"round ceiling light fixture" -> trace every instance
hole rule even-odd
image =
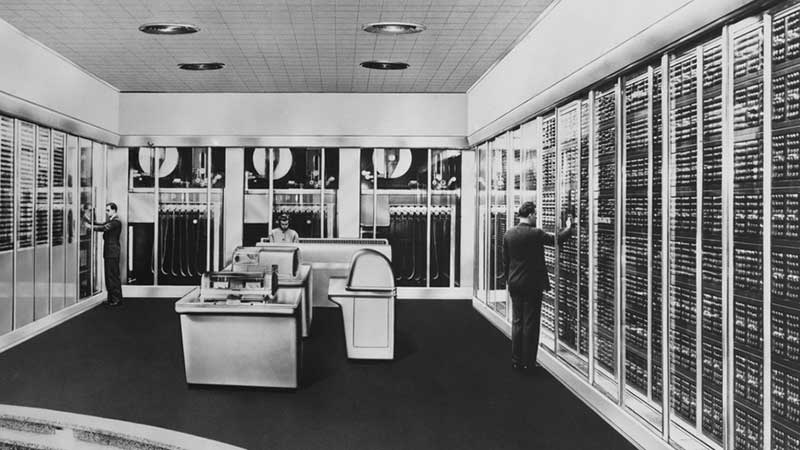
[[[360,63],[360,66],[370,69],[381,70],[400,70],[407,69],[410,65],[404,62],[375,61],[367,61]]]
[[[204,63],[181,63],[177,65],[180,69],[192,71],[200,71],[217,70],[222,69],[225,65],[224,63],[216,62],[208,62]]]
[[[402,22],[377,22],[375,23],[370,23],[362,26],[362,30],[370,33],[388,35],[415,34],[423,31],[427,28],[421,24]]]
[[[198,27],[190,24],[168,23],[148,23],[140,26],[139,30],[147,34],[168,35],[178,35],[195,33],[199,31]]]

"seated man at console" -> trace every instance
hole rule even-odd
[[[270,242],[277,243],[295,243],[299,242],[299,237],[297,232],[289,227],[289,215],[284,213],[279,216],[279,227],[271,230],[270,235]]]

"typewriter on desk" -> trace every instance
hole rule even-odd
[[[199,300],[204,303],[231,304],[256,303],[275,303],[278,285],[272,282],[271,275],[262,271],[256,272],[236,272],[226,271],[224,272],[206,272],[202,277],[200,289]]]

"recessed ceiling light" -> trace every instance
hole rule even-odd
[[[377,22],[368,24],[362,26],[363,30],[371,33],[380,34],[398,35],[399,34],[410,34],[422,32],[427,28],[424,25],[412,23],[400,22]]]
[[[165,23],[149,23],[140,25],[139,30],[145,33],[150,34],[171,35],[190,34],[199,31],[199,27],[189,24]]]
[[[208,62],[206,63],[184,63],[178,64],[178,68],[185,70],[198,71],[217,70],[222,69],[225,65],[224,63],[214,62]]]
[[[377,61],[366,61],[359,64],[364,68],[380,70],[401,70],[409,68],[409,63],[399,62]]]

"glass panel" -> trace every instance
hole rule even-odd
[[[503,238],[508,226],[507,184],[508,164],[508,150],[509,132],[491,142],[489,151],[490,165],[489,246],[489,261],[488,300],[490,308],[498,312],[501,317],[508,318],[509,314],[508,301],[506,289],[506,278],[503,265]]]
[[[132,147],[129,151],[129,178],[127,222],[127,284],[136,285],[153,285],[155,280],[154,276],[155,208],[155,172],[154,168],[157,159],[163,168],[166,152],[164,148]]]
[[[475,257],[476,265],[476,270],[474,275],[475,285],[475,294],[477,298],[485,303],[487,299],[486,274],[488,273],[486,243],[488,242],[487,235],[488,189],[487,179],[488,145],[485,143],[477,148],[476,159],[477,172],[476,183],[477,187],[476,191],[477,213],[476,227],[477,233]]]
[[[50,202],[51,166],[51,134],[48,128],[37,127],[36,160],[36,184],[35,225],[34,275],[35,279],[34,298],[34,321],[49,315],[50,277]]]
[[[556,117],[552,115],[543,119],[542,124],[542,141],[541,162],[542,166],[541,195],[537,220],[544,231],[551,234],[555,232],[556,219],[555,214],[556,210],[555,188],[557,175],[556,170],[557,128]],[[553,349],[554,323],[554,309],[555,295],[553,290],[544,293],[542,307],[542,328],[545,332],[542,341],[546,347]],[[555,289],[557,285],[554,277],[555,257],[555,248],[551,246],[544,246],[544,253],[545,261],[550,279],[550,283]]]
[[[652,320],[651,343],[651,370],[652,376],[651,395],[654,403],[661,405],[663,412],[662,349],[662,237],[664,231],[662,219],[662,172],[663,136],[662,113],[662,71],[658,69],[653,72],[652,102],[653,108],[652,135],[653,146],[651,170],[652,175],[651,227],[652,231],[651,258],[652,275],[650,283]]]
[[[216,147],[209,149],[210,153],[211,165],[210,169],[212,189],[208,215],[210,220],[209,251],[210,265],[209,270],[217,271],[222,269],[226,254],[223,256],[224,246],[224,191],[225,181],[224,177],[225,171],[225,148],[221,147]]]
[[[273,223],[270,229],[279,228],[278,218],[283,214],[288,215],[290,222],[289,227],[297,232],[300,237],[322,237],[321,202],[322,149],[313,148],[271,149],[275,161],[273,173],[274,200]]]
[[[203,272],[208,270],[209,249],[208,234],[209,216],[207,206],[208,198],[207,189],[208,163],[209,149],[205,147],[196,148],[183,147],[179,148],[166,148],[159,172],[158,249],[155,267],[158,272],[158,285],[197,285]],[[160,159],[160,152],[156,152],[156,164]]]
[[[595,346],[596,368],[595,379],[598,386],[610,397],[616,398],[618,391],[616,324],[616,248],[617,244],[616,227],[616,196],[617,160],[616,93],[614,88],[598,93],[595,99],[594,127],[595,133],[595,160],[593,160],[595,217],[594,256],[595,290],[594,294],[595,310]]]
[[[271,204],[271,194],[268,190],[270,186],[270,168],[269,159],[271,152],[269,148],[250,148],[245,148],[245,192],[243,238],[243,245],[252,246],[262,238],[268,237],[270,232],[269,215]],[[279,156],[280,151],[275,152]]]
[[[65,287],[65,274],[68,267],[75,267],[66,263],[65,238],[65,167],[64,154],[66,139],[64,133],[53,132],[52,139],[52,153],[51,224],[50,228],[52,245],[51,252],[51,312],[56,312],[64,307]]]
[[[625,147],[624,168],[625,177],[624,188],[624,273],[623,284],[625,303],[624,313],[625,375],[627,389],[624,402],[634,412],[642,417],[652,426],[660,428],[662,423],[661,408],[650,398],[654,376],[653,345],[660,337],[655,334],[654,320],[658,319],[654,310],[655,302],[650,300],[651,276],[651,258],[653,234],[662,232],[660,226],[653,226],[650,216],[651,212],[649,195],[653,194],[650,183],[652,152],[660,152],[661,148],[651,147],[651,113],[662,106],[653,102],[651,80],[650,71],[626,79],[624,90],[624,133],[623,142]]]
[[[697,61],[696,52],[693,48],[687,55],[679,57],[670,63],[670,147],[669,162],[671,178],[670,183],[669,256],[670,262],[668,299],[670,322],[669,342],[672,404],[674,417],[683,420],[687,427],[693,427],[697,420],[698,342],[697,268],[698,208],[698,172],[697,149],[698,141],[697,118]]]
[[[66,233],[65,237],[66,243],[66,282],[65,307],[74,304],[78,297],[78,273],[75,269],[79,264],[79,236],[82,231],[82,226],[80,222],[80,213],[77,198],[78,170],[77,166],[78,158],[78,138],[74,136],[67,136],[67,142],[65,152],[65,166],[66,176],[65,181]]]
[[[734,35],[732,52],[733,56],[733,160],[734,173],[733,202],[733,287],[734,344],[732,353],[734,373],[734,413],[735,449],[759,449],[763,447],[764,419],[763,415],[764,367],[763,265],[764,261],[763,234],[764,179],[763,174],[763,32],[760,25]]]
[[[373,224],[375,225],[377,238],[387,238],[392,248],[392,263],[397,286],[422,287],[427,285],[428,276],[427,259],[428,253],[427,230],[427,187],[429,150],[425,149],[361,149],[361,214],[362,236],[371,238]],[[376,177],[378,187],[377,196],[373,198],[372,189],[375,182],[374,173]]]
[[[93,142],[92,162],[94,175],[92,184],[93,202],[93,208],[96,212],[96,220],[101,221],[106,221],[105,208],[106,201],[105,177],[106,173],[105,164],[105,153],[106,149],[105,145]],[[101,241],[102,234],[94,231],[94,253],[92,273],[92,293],[96,294],[105,288],[105,281],[102,275],[103,271],[102,268],[104,263],[103,254],[103,245]]]
[[[722,315],[722,281],[723,277],[722,246],[722,50],[720,42],[716,41],[703,47],[702,88],[702,193],[700,209],[702,213],[701,284],[702,307],[701,314],[701,373],[702,377],[701,400],[702,433],[722,446],[723,441],[723,383],[722,332],[724,319]]]
[[[13,280],[14,238],[13,233],[15,217],[14,204],[15,195],[14,188],[15,175],[14,132],[14,120],[0,115],[0,336],[12,330],[13,322],[13,300],[14,278]]]
[[[323,148],[324,170],[323,177],[325,180],[324,199],[323,222],[323,237],[338,237],[337,220],[337,194],[339,183],[339,148]]]
[[[566,361],[582,370],[587,366],[586,361],[577,357],[579,337],[582,331],[579,326],[580,316],[578,290],[578,239],[574,236],[558,245],[558,276],[557,285],[559,353]],[[580,103],[576,102],[569,106],[559,110],[557,130],[558,136],[559,182],[558,197],[559,215],[556,232],[564,226],[568,217],[576,219],[578,215],[578,194],[580,127]]]
[[[92,171],[92,142],[84,139],[79,139],[80,177],[80,205],[82,217],[90,223],[82,222],[80,229],[80,236],[79,287],[79,299],[88,298],[92,293],[92,268],[94,264],[93,259],[96,237],[90,224],[96,217],[93,204],[92,188],[93,184]]]
[[[17,247],[15,265],[16,272],[15,287],[14,327],[18,328],[32,322],[34,318],[34,230],[36,167],[35,149],[36,143],[36,128],[33,124],[19,121],[19,135],[17,145],[18,155],[16,196],[17,200]]]
[[[580,157],[580,196],[578,216],[579,275],[579,334],[578,338],[579,354],[588,358],[589,338],[589,238],[589,166],[590,112],[588,100],[583,100],[581,104]],[[588,366],[584,372],[588,377]]]
[[[455,287],[460,286],[460,234],[461,226],[460,222],[461,210],[460,198],[461,188],[461,152],[457,150],[431,150],[431,202],[430,225],[430,257],[429,278],[431,287]]]
[[[772,311],[770,320],[772,340],[771,356],[772,400],[771,404],[772,420],[772,450],[800,448],[800,301],[800,232],[798,221],[800,214],[800,132],[797,121],[800,116],[800,10],[795,7],[777,15],[773,21],[773,71],[772,128],[782,130],[772,134],[772,190],[771,299]]]

